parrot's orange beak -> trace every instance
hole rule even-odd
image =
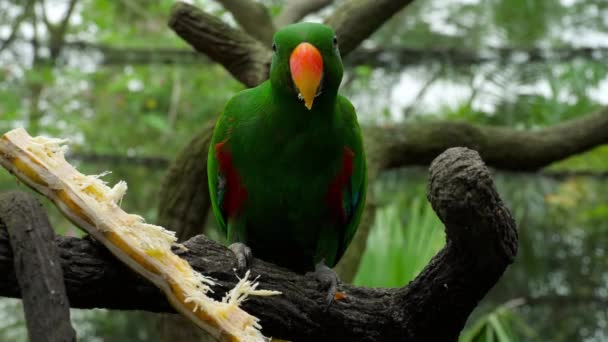
[[[316,47],[309,43],[303,42],[298,45],[292,52],[289,61],[292,79],[305,103],[306,108],[310,110],[312,107],[314,99],[319,90],[323,74],[323,60],[321,54]]]

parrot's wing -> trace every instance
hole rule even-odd
[[[249,89],[239,92],[228,101],[223,112],[218,119],[214,131],[209,150],[207,167],[210,195],[213,212],[221,228],[230,239],[229,224],[232,228],[235,221],[231,220],[238,217],[242,210],[247,197],[247,190],[242,182],[239,171],[233,162],[233,154],[237,138],[238,123],[241,118],[245,117],[249,119],[256,114],[250,108],[261,108],[260,101],[264,101],[268,97],[269,91],[269,82],[266,87]]]
[[[344,162],[344,169],[351,171],[345,173],[349,175],[347,180],[343,182],[341,191],[343,220],[343,225],[341,230],[342,236],[337,253],[337,260],[339,260],[350,243],[357,229],[361,216],[365,202],[367,186],[367,174],[365,154],[362,139],[360,128],[358,124],[355,111],[352,105],[346,98],[339,96],[339,108],[348,128],[345,135],[346,141]]]
[[[213,138],[210,145],[207,164],[208,182],[211,204],[213,212],[222,231],[227,232],[227,216],[225,210],[222,209],[226,190],[226,175],[220,174],[219,167],[215,145],[216,145],[215,140],[221,129],[222,117],[221,115],[216,124]]]
[[[239,211],[246,194],[245,190],[240,183],[237,170],[233,166],[230,144],[233,120],[229,119],[239,114],[239,103],[243,97],[243,93],[239,93],[231,99],[227,103],[223,113],[218,118],[210,144],[208,158],[207,170],[208,174],[208,184],[212,208],[215,216],[222,230],[227,233],[228,218],[234,215]]]

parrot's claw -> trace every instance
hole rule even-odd
[[[228,248],[235,254],[237,261],[237,273],[241,276],[243,276],[250,266],[253,260],[252,252],[250,248],[244,244],[239,242],[231,244]]]
[[[325,311],[329,308],[334,301],[336,296],[337,290],[337,286],[339,282],[338,276],[334,270],[325,265],[323,261],[318,263],[315,267],[315,276],[319,283],[319,288],[324,291],[326,291],[326,302]]]

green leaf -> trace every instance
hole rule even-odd
[[[493,314],[489,318],[489,322],[490,324],[493,328],[495,332],[499,342],[511,342],[511,340],[497,316]]]

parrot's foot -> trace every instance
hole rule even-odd
[[[235,254],[237,261],[237,273],[241,276],[243,276],[250,266],[253,260],[252,252],[250,248],[244,244],[239,242],[231,244],[228,248]]]
[[[327,291],[326,300],[326,305],[325,309],[326,311],[335,299],[343,297],[337,291],[337,287],[339,280],[337,273],[332,269],[325,265],[325,261],[321,261],[315,266],[315,270],[314,274],[319,283],[320,290]]]

